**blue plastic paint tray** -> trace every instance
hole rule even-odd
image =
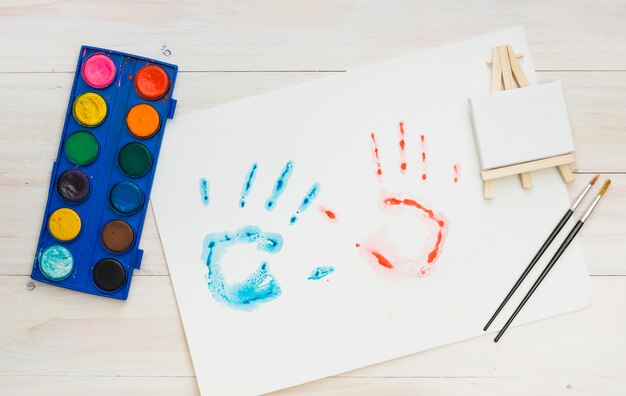
[[[83,46],[80,53],[56,161],[53,166],[47,202],[31,275],[33,279],[69,289],[117,299],[127,299],[134,269],[140,269],[143,253],[139,245],[160,148],[167,119],[173,117],[176,101],[172,96],[178,69],[176,65],[105,49]]]

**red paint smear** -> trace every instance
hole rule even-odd
[[[402,172],[406,171],[407,167],[406,157],[405,152],[405,138],[404,123],[400,121],[399,126],[399,139],[400,161],[401,159],[400,168],[401,172]]]
[[[337,218],[336,214],[333,211],[322,206],[319,206],[319,208],[320,212],[326,216],[330,222],[336,222]]]
[[[376,251],[372,251],[372,255],[374,255],[377,259],[379,264],[384,267],[389,268],[393,268],[393,266],[389,261],[388,259],[383,256],[383,255]]]
[[[426,158],[425,139],[425,135],[421,134],[423,135],[420,135],[421,147],[422,169],[423,167],[422,179],[424,182],[427,178],[427,167]]]
[[[422,211],[430,218],[434,218],[434,212],[431,210],[426,208],[422,205],[416,201],[412,199],[400,199],[391,197],[382,201],[387,205],[404,205],[414,207]]]
[[[355,246],[358,248],[361,246],[360,243],[356,243]]]
[[[433,249],[428,255],[428,257],[427,261],[429,264],[433,262],[436,259],[439,252],[440,245],[443,237],[441,229],[442,227],[441,225],[437,236],[437,240]]]
[[[413,207],[421,211],[430,219],[436,222],[439,228],[436,242],[434,247],[428,255],[427,260],[429,264],[433,262],[437,257],[439,253],[440,248],[443,237],[443,229],[446,223],[442,220],[437,218],[432,210],[425,207],[416,201],[412,199],[400,199],[391,197],[386,199],[382,202],[387,205],[403,205]],[[376,255],[374,251],[372,254]]]
[[[459,163],[455,163],[453,166],[454,175],[454,179],[453,179],[455,183],[458,183],[460,174],[460,165]]]
[[[379,181],[382,174],[382,168],[379,156],[379,151],[378,146],[374,132],[371,133],[371,138],[373,145],[373,151],[374,161],[378,170],[376,172],[379,179]]]

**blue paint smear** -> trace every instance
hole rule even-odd
[[[304,197],[298,209],[294,215],[290,219],[290,224],[294,224],[297,220],[297,216],[306,210],[310,206],[312,202],[317,196],[320,188],[319,183],[314,183],[310,188]]]
[[[327,276],[335,271],[334,267],[328,266],[320,266],[322,267],[318,267],[313,270],[308,278],[310,280],[319,280]]]
[[[201,178],[199,182],[199,188],[201,201],[203,205],[203,206],[207,206],[209,203],[209,187],[208,182],[205,178]]]
[[[256,175],[257,168],[258,166],[256,162],[254,162],[251,167],[247,175],[241,190],[240,205],[241,208],[244,208],[246,204],[246,199],[249,194]]]
[[[273,189],[272,194],[267,200],[265,206],[266,210],[272,210],[275,208],[277,199],[280,197],[286,188],[289,179],[293,171],[294,163],[293,161],[288,161],[282,171],[281,174],[277,180]]]
[[[276,299],[281,293],[281,289],[277,281],[271,273],[267,262],[263,262],[253,274],[249,275],[243,282],[228,283],[224,280],[224,276],[221,269],[221,259],[223,255],[232,245],[242,243],[255,243],[257,249],[270,253],[277,253],[282,249],[283,239],[281,235],[277,233],[262,232],[259,227],[250,225],[239,228],[235,233],[230,232],[214,233],[205,236],[201,258],[208,268],[208,288],[216,300],[232,308],[247,311],[253,310],[262,304]]]

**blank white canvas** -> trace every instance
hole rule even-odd
[[[482,169],[489,169],[566,154],[575,151],[565,102],[560,81],[538,85],[477,96],[470,99],[475,133]]]
[[[554,169],[535,173],[533,190],[520,189],[515,179],[501,181],[498,200],[484,201],[467,98],[488,91],[490,71],[485,63],[493,47],[507,43],[525,55],[521,65],[532,84],[536,80],[523,29],[516,28],[216,107],[173,120],[165,135],[152,201],[198,381],[202,394],[255,394],[269,392],[483,334],[482,327],[569,204],[564,186]],[[281,296],[250,311],[236,310],[215,300],[207,287],[207,267],[200,258],[205,234],[232,231],[243,225],[257,225],[263,230],[282,234],[285,243],[281,251],[272,255],[244,247],[227,252],[222,267],[229,282],[242,280],[265,260],[282,289]],[[399,275],[366,261],[357,245],[384,229],[403,252],[420,250],[433,225],[418,216],[397,216],[380,210],[381,190],[414,198],[445,216],[448,231],[443,250],[429,276]],[[578,309],[590,303],[592,294],[581,248],[575,240],[516,320],[516,325]],[[294,160],[293,175],[273,211],[263,207],[285,162]],[[321,189],[313,205],[292,226],[288,222],[308,188],[317,181]],[[258,162],[258,171],[245,208],[238,206],[244,178],[253,161]],[[405,127],[407,173],[400,173],[399,122]],[[527,281],[491,329],[498,330],[528,287]],[[378,182],[370,133],[375,132],[384,176]],[[333,266],[336,271],[317,282],[307,279],[314,267]],[[208,181],[209,203],[204,207],[197,187],[201,177]],[[325,205],[338,215],[332,224],[316,206]],[[522,342],[512,331],[500,342]],[[543,267],[554,248],[537,267]]]

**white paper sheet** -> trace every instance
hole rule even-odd
[[[533,173],[534,189],[522,190],[516,177],[498,181],[496,199],[484,200],[467,98],[488,92],[490,71],[485,61],[490,58],[492,47],[508,43],[525,56],[521,62],[531,84],[537,82],[522,28],[516,28],[201,111],[169,122],[162,150],[152,200],[199,384],[202,394],[254,394],[268,392],[483,334],[482,327],[569,205],[564,185],[554,169]],[[224,275],[211,283],[220,294],[220,279],[228,285],[245,280],[265,260],[281,295],[248,311],[237,306],[216,298],[208,287],[207,255],[201,260],[205,235],[233,231],[245,225],[257,225],[264,232],[281,233],[284,245],[277,253],[258,250],[253,243],[228,246],[217,269]],[[591,289],[580,245],[574,242],[515,321],[519,324],[578,309],[591,302]],[[381,197],[400,196],[423,204],[448,230],[439,256],[430,266],[426,261],[436,243],[438,225],[425,211],[404,205],[404,217],[381,209]],[[293,172],[273,211],[264,206],[286,162],[294,161]],[[319,183],[319,193],[293,226],[289,221],[312,184]],[[254,161],[259,165],[244,208],[240,207],[242,184]],[[407,172],[400,173],[399,122],[404,126]],[[497,331],[530,285],[528,281],[492,328]],[[371,132],[375,133],[383,176],[379,183],[372,153]],[[405,263],[389,252],[389,244],[381,243],[381,229],[407,259]],[[377,248],[393,261],[393,270],[376,264],[373,253]],[[308,280],[313,269],[332,265],[334,272],[319,280]],[[198,185],[203,177],[208,181],[208,205],[202,203]],[[337,214],[334,223],[318,209],[320,204]],[[539,272],[555,249],[557,242],[538,265]],[[421,278],[418,270],[425,265],[433,270]],[[258,287],[276,286],[265,282]]]

